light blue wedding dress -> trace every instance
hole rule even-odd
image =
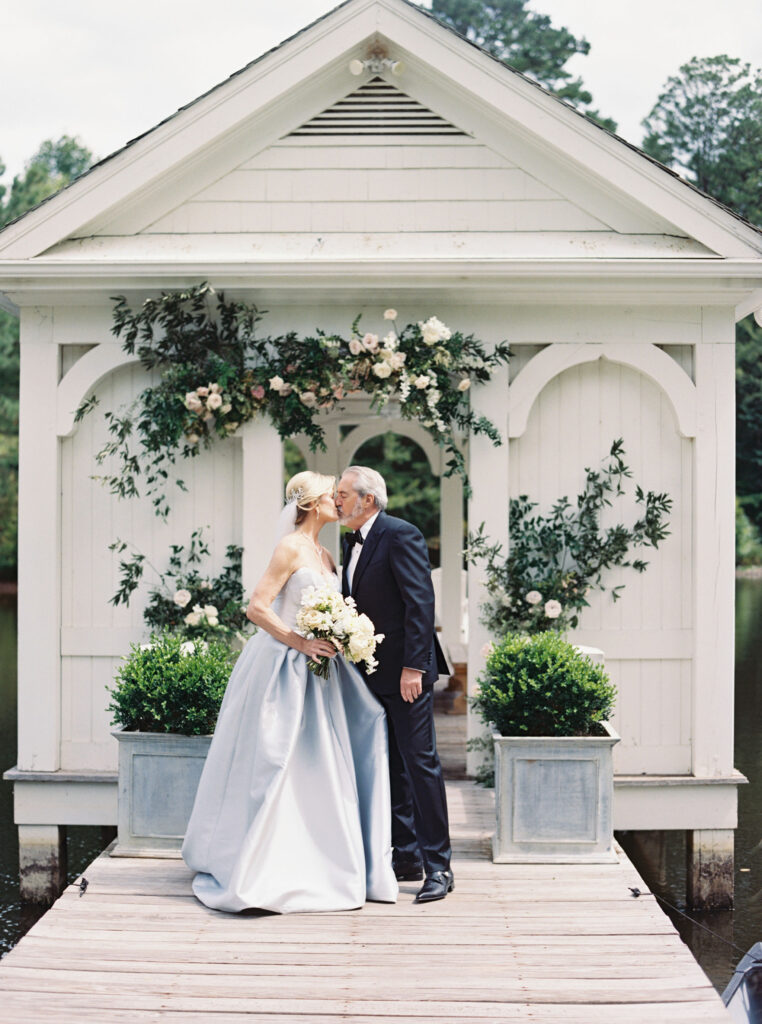
[[[391,824],[386,717],[357,670],[338,656],[333,659],[327,681],[307,670],[307,657],[260,630],[245,646],[231,674],[182,848],[182,857],[194,872],[193,892],[209,908],[232,912],[253,908],[284,913],[347,910],[361,907],[366,900],[395,903],[398,889],[391,861]],[[326,583],[326,577],[307,566],[294,571],[272,606],[286,625],[293,628],[304,587]]]

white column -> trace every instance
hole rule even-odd
[[[442,634],[449,647],[461,643],[461,578],[463,559],[463,485],[460,476],[446,477],[442,476],[440,494],[440,544],[441,568]]]
[[[248,422],[242,429],[242,471],[243,475],[242,492],[242,544],[244,549],[242,563],[242,579],[244,590],[249,595],[267,567],[275,542],[275,531],[278,517],[283,505],[283,462],[282,443],[277,433],[267,419],[263,418]]]
[[[485,415],[498,427],[503,443],[497,447],[485,436],[471,436],[469,444],[469,480],[472,492],[468,508],[468,531],[475,531],[483,521],[486,532],[493,541],[501,541],[507,554],[508,535],[509,473],[508,422],[508,367],[502,367],[488,384],[480,386],[473,391],[474,410]],[[485,644],[492,638],[480,621],[480,605],[486,597],[485,588],[478,582],[483,575],[483,568],[469,565],[469,613],[468,686],[469,694],[473,694],[477,687],[477,678],[483,669],[485,660],[481,652]],[[468,739],[483,735],[485,731],[480,719],[469,709],[467,723]],[[467,756],[467,770],[470,775],[475,773],[482,759],[480,752],[469,752]]]
[[[694,591],[694,628],[692,770],[695,776],[727,776],[733,767],[734,667],[735,395],[734,323],[732,313],[724,310],[703,309],[703,341],[695,346],[695,377],[697,392],[698,424],[694,456],[694,524],[693,545]]]
[[[59,373],[59,352],[53,336],[53,310],[49,308],[22,309],[20,331],[19,518],[18,549],[18,767],[24,770],[55,771],[60,767],[61,678],[60,673],[60,455],[56,424],[56,396]]]

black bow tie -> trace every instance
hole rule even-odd
[[[347,538],[350,549],[356,544],[362,546],[363,542],[363,538],[362,534],[360,530],[356,530],[346,536]]]

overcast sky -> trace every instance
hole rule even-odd
[[[99,158],[105,156],[336,5],[334,0],[203,0],[130,0],[127,4],[110,0],[4,0],[0,13],[2,56],[0,63],[0,158],[6,166],[5,182],[20,171],[43,139],[77,135]],[[591,54],[575,58],[568,67],[581,75],[601,112],[618,120],[620,134],[636,144],[642,140],[640,121],[648,113],[667,77],[692,56],[707,56],[725,52],[762,67],[762,0],[568,0],[530,0],[531,7],[591,42]]]

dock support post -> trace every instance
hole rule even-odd
[[[689,909],[695,910],[710,909],[732,909],[734,904],[734,832],[731,828],[710,830],[692,830],[687,833],[687,848],[686,896]]]
[[[19,843],[19,881],[21,900],[44,904],[52,904],[59,896],[66,884],[66,827],[55,825],[18,825]]]

